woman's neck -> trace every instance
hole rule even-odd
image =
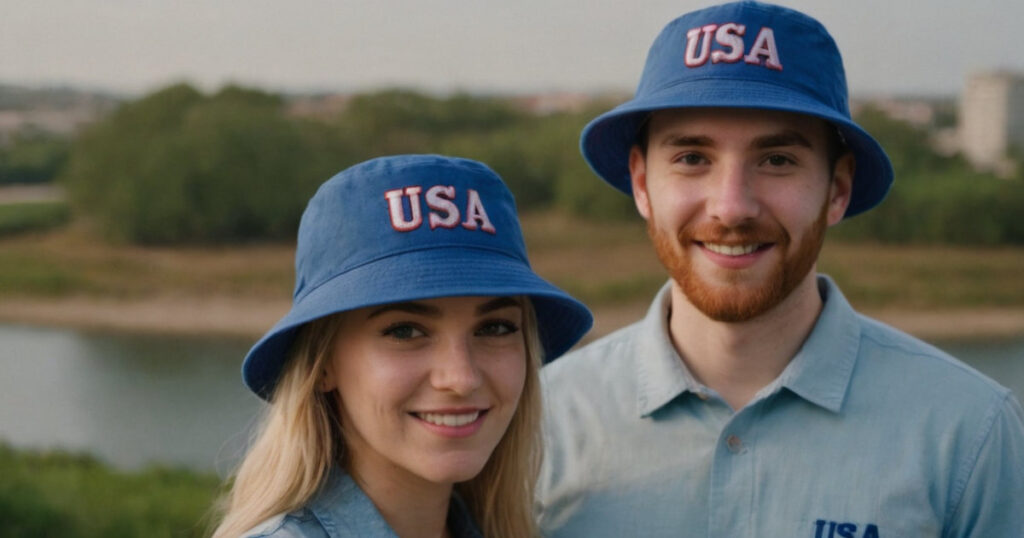
[[[402,538],[446,538],[450,536],[446,525],[450,499],[452,492],[452,484],[440,484],[427,481],[399,467],[390,464],[374,465],[353,461],[349,471],[356,482],[373,503],[396,535]]]

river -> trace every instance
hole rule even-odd
[[[89,452],[121,469],[136,469],[152,463],[212,471],[224,477],[237,460],[246,438],[246,433],[264,404],[240,384],[239,362],[252,342],[219,338],[191,338],[82,331],[0,324],[0,439],[18,448],[59,448]],[[1024,337],[1003,340],[943,342],[937,344],[1014,391],[1020,399],[1024,394]]]

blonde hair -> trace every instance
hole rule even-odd
[[[333,315],[306,323],[299,331],[286,364],[249,450],[230,481],[230,488],[217,507],[224,515],[212,538],[235,538],[270,517],[299,509],[317,493],[334,465],[345,466],[341,427],[333,394],[318,390],[319,373],[330,356],[341,315]],[[486,538],[537,536],[532,512],[534,488],[542,456],[540,425],[541,402],[539,376],[542,352],[534,310],[529,300],[525,300],[522,329],[527,351],[526,379],[517,409],[506,432],[482,470],[476,477],[455,487]]]

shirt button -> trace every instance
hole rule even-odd
[[[737,454],[743,449],[743,444],[741,439],[735,435],[729,435],[726,440],[726,444],[731,453]]]
[[[703,401],[707,401],[709,399],[709,395],[705,392],[703,391],[699,391],[695,393],[699,399]]]

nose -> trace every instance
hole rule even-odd
[[[482,377],[473,350],[468,342],[461,338],[454,338],[439,350],[435,358],[431,375],[431,384],[436,390],[450,392],[462,396],[469,395],[480,387],[482,383]]]
[[[707,196],[707,211],[710,217],[726,227],[733,227],[759,217],[760,205],[753,190],[752,175],[741,163],[726,163],[712,179]]]

